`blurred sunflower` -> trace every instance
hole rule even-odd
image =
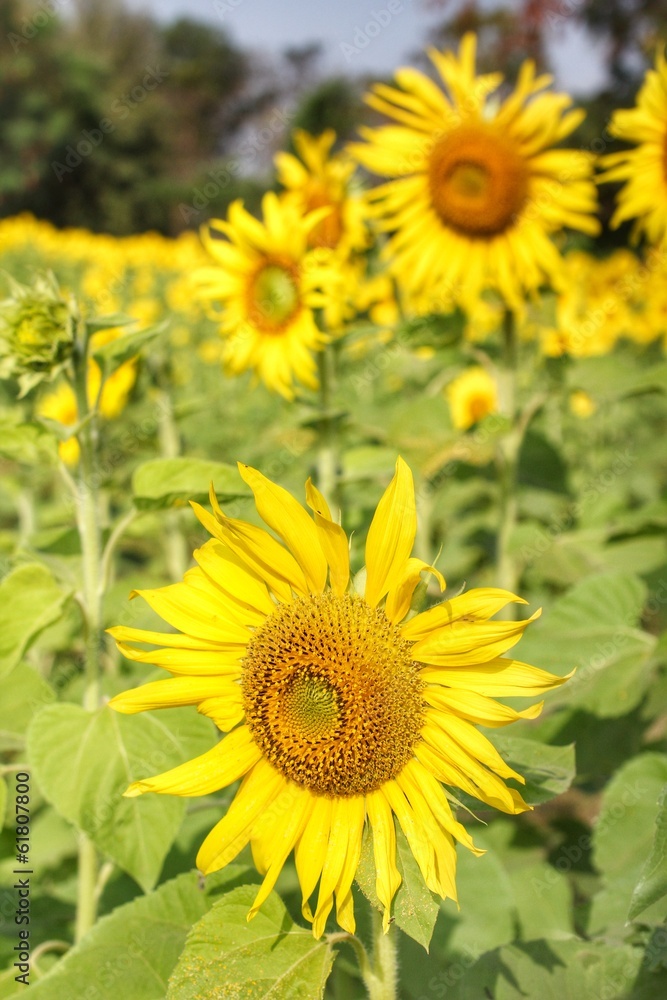
[[[617,226],[630,219],[636,219],[635,236],[644,231],[652,244],[660,243],[667,234],[667,65],[664,52],[658,51],[654,69],[648,71],[637,98],[635,108],[614,111],[609,131],[618,138],[635,144],[635,148],[607,155],[601,161],[606,170],[600,177],[601,182],[626,182],[618,197],[618,205],[611,224]]]
[[[442,781],[512,815],[529,808],[517,790],[506,786],[504,777],[523,782],[475,725],[498,726],[540,714],[541,703],[518,712],[494,698],[538,695],[565,680],[502,655],[517,643],[529,621],[490,621],[509,602],[526,603],[505,590],[475,589],[406,620],[421,571],[433,573],[443,589],[441,573],[410,555],[416,532],[415,498],[410,468],[399,458],[392,481],[380,501],[367,535],[364,596],[351,588],[348,540],[310,480],[305,493],[314,518],[286,491],[246,465],[238,468],[254,494],[258,513],[282,541],[261,528],[225,516],[211,492],[212,514],[193,502],[197,517],[214,537],[194,554],[198,563],[179,584],[136,592],[178,632],[162,633],[121,626],[109,630],[128,659],[161,665],[175,676],[116,695],[109,704],[125,714],[171,706],[195,706],[228,733],[211,751],[166,773],[134,782],[125,794],[131,797],[148,792],[203,796],[243,779],[231,806],[202,844],[196,863],[205,874],[224,867],[250,842],[257,868],[265,877],[248,916],[252,918],[269,894],[293,849],[302,893],[302,910],[319,938],[335,900],[338,923],[352,934],[355,927],[351,887],[358,864],[366,818],[372,828],[378,892],[387,930],[392,900],[401,880],[396,865],[395,814],[429,889],[455,899],[456,839],[478,854],[467,831],[454,817]],[[141,650],[134,643],[158,644],[159,649]],[[309,900],[320,882],[314,913]]]
[[[519,311],[526,291],[533,291],[546,282],[558,284],[562,260],[550,236],[566,226],[594,235],[599,231],[592,174],[593,156],[583,151],[552,148],[579,126],[585,112],[569,109],[572,101],[566,94],[542,93],[552,80],[548,75],[536,76],[533,62],[522,64],[515,90],[503,101],[489,99],[502,83],[501,74],[475,75],[476,37],[471,32],[462,39],[459,55],[431,50],[429,54],[446,87],[448,95],[426,76],[408,67],[396,72],[397,88],[378,83],[367,98],[369,105],[399,123],[360,131],[366,142],[351,145],[351,154],[370,171],[393,179],[370,192],[383,228],[393,233],[386,250],[396,275],[409,289],[441,295],[446,304],[452,296],[468,307],[485,287],[496,289],[511,308]]]
[[[467,369],[447,386],[446,393],[450,408],[453,426],[458,429],[466,430],[489,414],[497,412],[498,406],[498,390],[496,382],[486,369],[480,366],[474,366]]]
[[[229,206],[228,221],[213,220],[202,234],[204,245],[219,266],[198,269],[193,276],[202,299],[212,304],[212,315],[219,321],[221,334],[226,338],[223,361],[229,373],[238,374],[250,368],[271,389],[291,400],[294,396],[294,379],[311,388],[317,388],[316,367],[312,352],[321,349],[327,340],[316,324],[314,311],[327,306],[338,285],[339,274],[330,254],[318,248],[309,251],[308,244],[311,233],[332,210],[328,207],[320,207],[304,215],[291,204],[269,191],[262,200],[263,223],[245,211],[241,201],[235,201]],[[215,231],[227,238],[214,237]]]
[[[315,209],[326,207],[331,211],[309,231],[308,242],[309,247],[326,247],[345,257],[368,246],[369,236],[365,223],[369,210],[360,193],[352,189],[352,178],[357,165],[345,154],[330,154],[337,135],[329,128],[318,137],[297,128],[292,136],[297,156],[281,151],[276,154],[275,159],[278,180],[286,189],[285,198],[296,206],[302,215],[306,215]]]
[[[130,393],[136,380],[136,364],[134,360],[127,361],[108,376],[100,393],[101,370],[92,359],[89,363],[87,389],[89,405],[93,405],[99,394],[98,410],[102,417],[109,420],[117,418],[125,408]],[[43,395],[37,403],[37,415],[56,421],[64,427],[74,428],[79,419],[76,397],[70,384],[63,381],[53,390]],[[68,465],[73,466],[78,463],[80,451],[78,441],[74,435],[59,442],[59,453],[62,460]]]

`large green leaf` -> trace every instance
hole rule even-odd
[[[55,699],[55,693],[49,684],[31,667],[25,664],[18,664],[3,682],[2,689],[2,699],[0,703],[0,749],[4,750],[20,748],[24,741],[24,736],[31,718],[41,708]]]
[[[98,922],[85,938],[42,980],[19,994],[29,1000],[88,1000],[93,994],[96,1000],[117,1000],[120,996],[132,1000],[164,1000],[168,978],[181,952],[190,926],[202,917],[218,894],[254,877],[253,872],[242,865],[230,865],[221,875],[207,880],[204,888],[195,872],[189,872],[161,886],[154,892],[119,907]]]
[[[652,975],[642,970],[643,952],[641,948],[569,939],[565,940],[535,940],[506,946],[484,955],[472,966],[459,963],[443,968],[431,981],[433,998],[446,996],[448,1000],[481,1000],[486,997],[495,1000],[614,1000],[661,1000],[665,995],[667,977],[664,971]]]
[[[439,904],[425,884],[418,866],[402,831],[396,822],[396,838],[397,842],[396,861],[402,880],[393,902],[392,913],[397,926],[427,950],[432,937],[439,911]],[[356,874],[356,881],[370,902],[378,909],[382,908],[375,889],[376,875],[373,852],[372,835],[368,826],[364,834],[361,857]]]
[[[567,746],[552,746],[533,740],[500,733],[496,730],[485,732],[508,764],[526,779],[526,785],[521,787],[522,794],[529,804],[535,804],[546,801],[564,792],[569,788],[576,773],[574,743]]]
[[[189,933],[184,950],[170,979],[167,1000],[198,1000],[205,997],[209,1000],[320,1000],[335,956],[326,940],[314,941],[311,932],[294,924],[279,897],[272,893],[252,921],[247,922],[247,914],[256,894],[256,888],[244,886],[232,891],[217,902]]]
[[[40,463],[55,464],[58,457],[58,442],[55,436],[42,424],[34,423],[17,423],[7,418],[0,418],[0,456],[28,465],[34,465]]]
[[[661,794],[656,822],[655,835],[651,852],[643,868],[638,882],[632,896],[629,914],[629,919],[636,919],[646,908],[660,900],[667,895],[667,785]],[[667,903],[664,909],[667,913]]]
[[[588,931],[623,934],[632,897],[646,860],[652,850],[658,806],[667,778],[667,754],[645,753],[632,759],[617,771],[604,793],[601,811],[592,834],[593,861],[603,877],[603,888],[594,898]],[[642,910],[642,921],[650,923],[664,919],[666,907],[657,902],[650,906],[648,899]]]
[[[69,596],[68,592],[62,589],[48,570],[39,563],[31,563],[17,567],[0,582],[0,678],[5,676],[16,667],[23,655],[42,630],[57,621]]]
[[[207,750],[213,744],[211,723],[193,711],[167,710],[140,718],[121,715],[106,707],[92,714],[73,704],[57,704],[46,707],[33,718],[28,733],[28,755],[36,779],[45,796],[64,817],[86,833],[98,847],[147,890],[155,884],[165,857],[180,825],[185,808],[185,802],[178,797],[155,795],[126,799],[121,796],[130,782],[168,769]]]
[[[132,482],[135,506],[143,510],[185,505],[189,500],[205,501],[208,495],[211,482],[221,502],[240,497],[250,497],[251,493],[242,481],[235,467],[220,462],[186,458],[150,459],[134,471]]]
[[[562,675],[577,667],[576,675],[558,691],[548,694],[549,705],[565,703],[603,717],[613,717],[626,714],[641,701],[651,677],[651,661],[656,639],[636,626],[646,599],[646,587],[638,577],[622,574],[606,574],[585,579],[547,610],[542,619],[527,631],[517,651],[518,658]]]

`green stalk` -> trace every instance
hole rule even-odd
[[[381,913],[373,908],[373,956],[372,971],[364,977],[365,984],[368,991],[369,1000],[397,1000],[398,994],[397,932],[394,926],[390,925],[388,933],[383,932]]]
[[[338,485],[338,459],[335,427],[331,417],[331,400],[333,377],[333,359],[331,346],[327,346],[317,355],[319,375],[319,417],[318,430],[319,436],[317,458],[317,485],[329,505],[335,509],[339,506]]]
[[[86,629],[85,672],[86,681],[83,704],[88,711],[96,711],[100,701],[100,659],[102,612],[101,567],[101,535],[99,518],[98,481],[96,465],[97,439],[96,412],[90,410],[87,391],[88,353],[88,334],[85,330],[75,359],[74,387],[77,403],[80,426],[78,437],[81,452],[77,490],[77,520],[82,550],[83,597],[82,603]],[[98,867],[97,853],[93,844],[83,832],[79,839],[77,899],[75,938],[77,943],[95,923],[97,904],[95,891]]]
[[[189,556],[179,517],[177,511],[168,511],[166,515],[166,527],[165,548],[168,571],[171,579],[175,581],[181,580],[188,566]],[[159,419],[158,428],[158,434],[162,456],[166,458],[174,458],[179,456],[181,452],[181,441],[174,415],[172,400],[167,390],[160,390],[158,404]]]
[[[510,551],[510,545],[517,521],[517,480],[520,437],[517,426],[516,395],[516,385],[518,349],[514,314],[506,309],[503,326],[503,356],[499,376],[499,407],[501,414],[507,418],[510,429],[498,445],[497,460],[500,500],[500,511],[496,553],[496,574],[498,587],[515,593],[518,581],[517,569]],[[513,606],[506,613],[512,615]]]

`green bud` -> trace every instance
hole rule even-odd
[[[0,378],[17,378],[23,396],[39,383],[56,377],[68,363],[73,353],[79,317],[78,308],[74,299],[62,293],[52,273],[37,277],[32,285],[22,285],[10,278],[11,295],[0,303]]]

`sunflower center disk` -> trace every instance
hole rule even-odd
[[[262,267],[253,278],[250,289],[249,313],[252,321],[261,328],[269,332],[280,332],[297,311],[299,306],[299,292],[297,282],[296,269],[278,264],[267,264]]]
[[[370,608],[360,596],[326,594],[295,599],[292,604],[280,605],[253,634],[244,662],[243,691],[246,720],[261,751],[285,776],[316,793],[340,796],[368,793],[397,775],[410,759],[422,725],[422,681],[410,654],[411,646],[380,610]]]
[[[463,235],[474,238],[488,238],[504,232],[514,224],[528,197],[529,173],[526,162],[511,140],[481,123],[474,126],[461,126],[439,140],[431,152],[428,174],[430,192],[433,206],[443,222]]]

